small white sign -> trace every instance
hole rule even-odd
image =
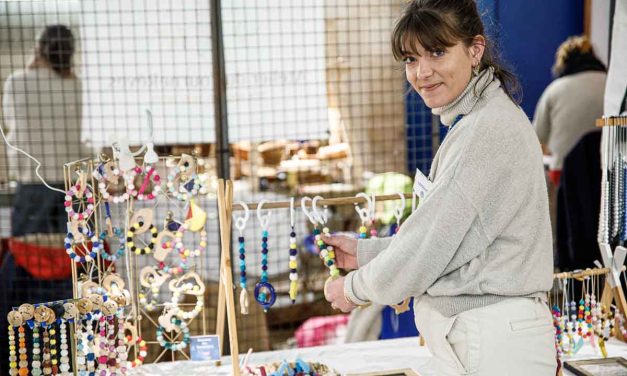
[[[433,184],[426,175],[425,176],[417,167],[416,171],[413,188],[414,192],[420,199],[424,199],[431,188],[432,188]]]

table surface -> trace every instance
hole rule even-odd
[[[249,358],[248,364],[258,364],[279,361],[285,359],[291,361],[300,358],[306,361],[317,361],[322,362],[342,373],[350,373],[369,372],[389,369],[412,368],[422,376],[435,376],[431,363],[432,357],[426,346],[420,347],[418,337],[407,338],[305,348],[254,353]],[[168,362],[146,365],[132,370],[131,375],[182,375],[186,376],[205,375],[230,375],[231,369],[230,357],[224,357],[221,366],[215,366],[212,362],[198,361],[184,361]],[[606,344],[609,356],[627,357],[627,344],[614,340]],[[570,359],[579,359],[600,358],[600,353],[587,344],[582,348],[578,354]],[[566,370],[563,375],[574,375]]]

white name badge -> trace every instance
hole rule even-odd
[[[434,184],[417,168],[416,171],[413,188],[414,192],[420,199],[424,199]]]

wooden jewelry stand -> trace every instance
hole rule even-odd
[[[147,335],[144,339],[148,345],[158,344],[155,333],[159,324],[142,307],[139,300],[140,286],[139,280],[140,268],[148,263],[141,258],[153,256],[131,254],[127,246],[124,253],[124,263],[126,272],[123,279],[128,279],[128,289],[133,297],[127,321],[131,322],[134,330],[139,336]],[[73,173],[80,170],[86,173],[95,198],[93,214],[90,218],[94,232],[98,234],[103,230],[100,223],[100,219],[103,214],[103,204],[101,196],[97,191],[98,184],[95,180],[92,173],[101,161],[97,160],[84,159],[64,165],[64,171],[66,190],[75,183],[72,178]],[[105,276],[112,272],[115,264],[113,261],[107,266],[99,253],[97,259],[88,263],[79,264],[72,262],[73,298],[79,298],[79,285],[86,280],[91,280],[101,286]],[[207,335],[207,293],[204,294],[205,302],[200,312],[195,318],[183,320],[188,324],[196,320],[201,320],[201,331],[190,329],[190,335]],[[126,214],[122,223],[125,238],[130,224],[130,214],[134,210],[135,200],[130,199],[125,202]],[[158,362],[167,352],[171,352],[171,360],[175,360],[178,352],[184,359],[189,359],[188,350],[172,351],[163,348],[153,361]],[[203,260],[208,257],[208,253],[195,258],[200,260],[193,265],[204,284],[209,280],[203,274],[205,270]],[[141,318],[146,318],[156,329],[147,333],[142,333],[141,326]],[[166,160],[178,161],[181,157],[159,157],[159,163],[154,167],[163,171]],[[174,341],[182,337],[182,331],[170,337],[166,332],[164,336],[167,340]],[[195,303],[186,303],[180,302],[179,307],[194,307]],[[163,200],[165,195],[170,199],[169,193],[159,194],[155,200]],[[136,346],[129,344],[134,347],[135,357],[139,354]],[[201,195],[197,195],[197,200],[202,200]],[[158,221],[152,221],[158,227]],[[163,307],[164,303],[156,306]],[[73,364],[77,364],[75,357]],[[162,173],[161,177],[168,176]],[[91,278],[87,276],[91,273]],[[208,248],[204,251],[209,252]]]
[[[220,222],[221,242],[220,283],[217,318],[216,333],[222,338],[225,327],[225,314],[228,320],[228,331],[233,375],[240,376],[238,341],[234,295],[234,288],[232,278],[231,249],[231,235],[232,215],[235,210],[245,210],[240,204],[233,204],[233,183],[229,180],[225,181],[221,179],[218,182],[218,202]],[[341,197],[343,198],[324,199],[319,201],[319,205],[326,206],[353,205],[366,203],[366,199],[361,197]],[[290,208],[290,201],[270,202],[264,204],[263,209],[269,209]],[[376,202],[394,200],[399,200],[399,194],[375,196]],[[258,203],[247,204],[249,210],[257,210]],[[413,194],[405,194],[406,199],[412,199]],[[424,338],[420,336],[420,345],[424,346]],[[293,207],[299,207],[301,202],[296,202]]]
[[[618,310],[626,317],[627,305],[620,278],[620,273],[624,267],[625,258],[627,257],[627,248],[621,246],[617,246],[613,253],[610,244],[600,243],[599,246],[604,268],[605,272],[607,276],[601,300],[604,305],[608,308],[614,301]],[[624,153],[627,141],[624,136],[617,139],[604,131],[609,127],[623,127],[627,126],[627,116],[616,116],[614,117],[600,118],[596,120],[596,126],[604,129],[601,146],[602,150],[603,160],[606,165],[601,167],[605,171],[611,161],[609,161],[609,154],[614,152],[613,148],[617,145],[623,148]],[[623,336],[619,329],[616,336],[623,341],[627,341]],[[604,211],[603,207],[606,203],[602,202],[602,206],[601,210]],[[612,198],[604,197],[606,201]],[[606,217],[611,213],[605,213]],[[607,183],[603,180],[602,184]],[[611,150],[608,146],[612,146]],[[622,188],[627,190],[627,187]]]
[[[587,277],[604,275],[606,278],[600,301],[599,302],[609,309],[614,302],[616,302],[616,308],[625,318],[627,305],[625,302],[625,298],[621,286],[611,287],[608,280],[611,276],[607,275],[612,272],[612,268],[596,268],[594,269],[586,269],[581,271],[571,272],[554,273],[554,279],[573,279],[582,280]],[[615,330],[615,334],[616,338],[624,342],[627,341],[623,336],[621,330]],[[626,270],[626,266],[621,266],[620,271]]]

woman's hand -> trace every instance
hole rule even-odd
[[[356,308],[357,306],[348,302],[345,298],[344,291],[344,283],[345,277],[341,277],[328,283],[325,289],[325,296],[326,300],[330,302],[332,307],[345,313],[349,312]]]
[[[343,235],[335,235],[327,236],[323,235],[321,239],[327,244],[333,246],[337,265],[340,269],[349,269],[351,270],[358,269],[357,256],[357,239]]]

